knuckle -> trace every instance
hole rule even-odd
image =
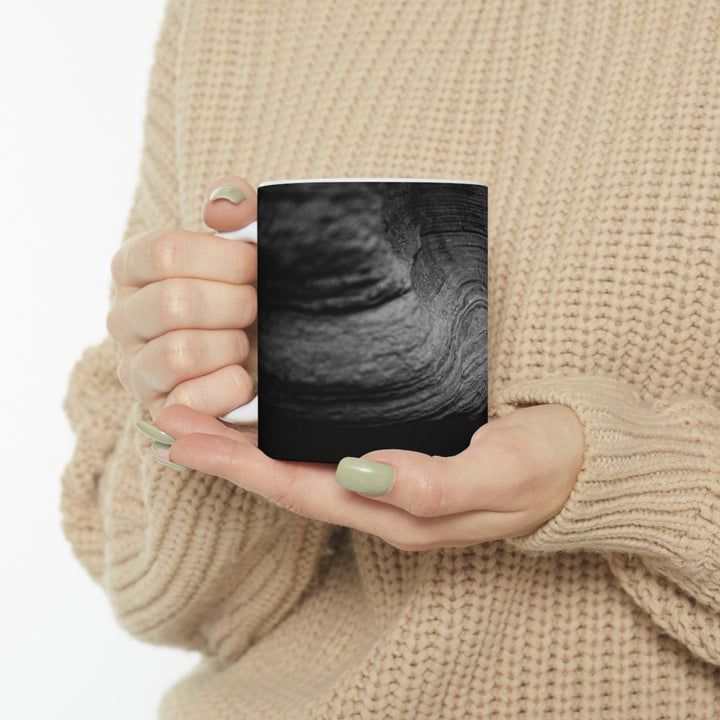
[[[444,484],[441,477],[435,473],[427,473],[417,477],[413,485],[413,489],[409,502],[408,512],[415,517],[426,518],[436,517],[443,514],[445,502],[445,495]]]
[[[192,317],[193,309],[197,303],[197,299],[190,285],[179,280],[166,280],[159,284],[155,313],[163,325],[168,328],[181,326]]]
[[[200,352],[198,346],[191,333],[181,332],[172,332],[163,337],[162,358],[165,366],[175,377],[186,377],[192,374],[197,366],[198,359]]]
[[[193,408],[198,408],[202,406],[202,398],[198,397],[203,393],[198,392],[193,383],[189,382],[180,385],[173,390],[167,397],[168,404],[177,404]]]
[[[172,231],[165,231],[155,234],[150,238],[149,257],[149,261],[150,269],[155,277],[169,277],[176,274],[183,264],[183,244],[178,236]]]
[[[247,372],[239,365],[233,364],[221,369],[214,377],[211,384],[203,387],[203,400],[207,403],[212,402],[215,406],[220,402],[229,402],[234,407],[247,402],[253,398],[253,383]]]
[[[284,477],[284,482],[278,483],[272,494],[268,499],[275,504],[295,514],[302,515],[308,514],[301,502],[302,493],[298,493],[298,487],[297,468],[291,466]]]

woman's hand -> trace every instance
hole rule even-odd
[[[467,450],[453,457],[437,457],[409,451],[381,450],[367,454],[359,461],[344,459],[337,468],[328,465],[271,460],[258,449],[256,435],[236,432],[210,416],[179,406],[166,409],[157,419],[156,426],[176,440],[168,449],[155,450],[155,457],[222,477],[293,512],[377,535],[402,550],[421,550],[439,547],[463,547],[483,542],[529,534],[560,511],[569,496],[583,463],[584,443],[582,428],[574,412],[562,405],[541,405],[518,410],[477,430]]]
[[[162,232],[141,234],[125,243],[113,258],[112,273],[115,285],[114,300],[107,319],[108,330],[122,350],[118,373],[122,385],[146,405],[154,418],[167,405],[179,403],[218,417],[253,397],[253,383],[249,374],[257,368],[257,354],[254,329],[257,311],[256,283],[257,267],[256,246],[252,243],[226,239],[209,234],[173,229]],[[225,177],[209,187],[203,207],[204,222],[210,227],[222,231],[238,229],[257,219],[256,193],[245,181],[235,177]],[[220,187],[233,187],[240,191],[230,198],[213,199],[213,192]]]

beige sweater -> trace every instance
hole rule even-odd
[[[133,427],[146,413],[116,382],[113,343],[88,350],[75,370],[66,404],[79,444],[63,478],[64,528],[79,559],[105,590],[122,626],[142,640],[199,649],[207,659],[167,694],[159,715],[178,720],[346,718],[716,718],[720,713],[720,430],[720,3],[708,1],[482,0],[172,0],[157,50],[139,187],[126,234],[172,226],[201,230],[199,207],[207,184],[224,173],[244,174],[251,182],[292,177],[365,176],[448,177],[487,181],[490,189],[490,403],[496,417],[522,405],[556,402],[572,407],[585,427],[586,455],[580,477],[563,511],[529,537],[462,549],[403,554],[376,538],[291,515],[217,478],[169,470],[151,462],[148,443]]]

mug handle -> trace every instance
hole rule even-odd
[[[222,416],[220,419],[227,422],[235,424],[249,424],[256,423],[258,418],[258,398],[257,394],[250,402],[235,409]],[[236,230],[216,233],[217,236],[240,241],[257,243],[257,220],[244,227]]]

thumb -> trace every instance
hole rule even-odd
[[[206,193],[202,208],[203,221],[209,227],[218,232],[229,232],[242,228],[257,220],[257,193],[248,182],[242,178],[233,175],[220,178],[210,185]]]

